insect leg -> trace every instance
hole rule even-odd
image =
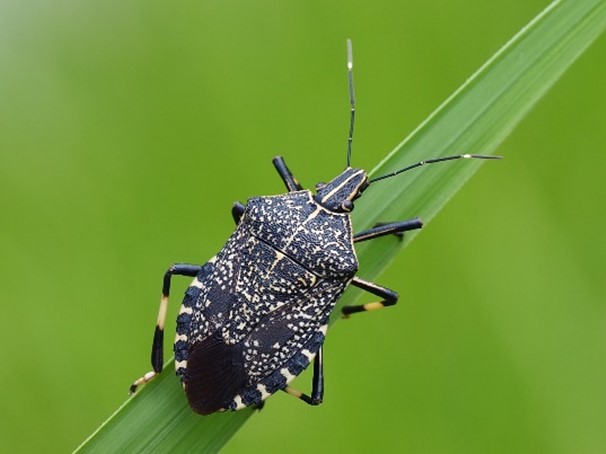
[[[244,212],[246,207],[245,205],[237,201],[238,202],[235,202],[232,208],[232,216],[237,226],[239,223],[240,219]]]
[[[303,189],[302,187],[296,179],[292,174],[286,165],[284,160],[281,156],[277,156],[271,161],[274,165],[280,176],[284,182],[289,192],[297,191]]]
[[[287,385],[283,390],[289,394],[301,400],[310,405],[317,405],[321,404],[323,400],[324,388],[323,363],[323,347],[321,347],[314,360],[312,384],[312,392],[311,397]]]
[[[314,366],[312,382],[312,405],[318,405],[323,401],[324,387],[323,362],[323,345],[319,350],[314,361]]]
[[[203,266],[182,263],[178,263],[170,266],[164,275],[161,300],[159,312],[152,345],[151,360],[153,370],[147,373],[135,381],[130,388],[130,393],[133,394],[139,386],[150,381],[163,370],[163,338],[166,315],[170,290],[171,276],[176,275],[195,277],[200,271]]]
[[[382,224],[378,224],[372,228],[354,235],[353,239],[354,243],[378,238],[385,235],[396,234],[400,234],[405,231],[420,229],[423,225],[422,221],[419,218],[416,218],[406,221]]]
[[[351,314],[361,312],[379,309],[387,306],[391,306],[396,304],[398,300],[398,294],[394,291],[371,282],[363,280],[357,277],[353,277],[351,284],[383,299],[382,301],[369,303],[361,305],[346,306],[342,308],[343,315],[347,317]]]

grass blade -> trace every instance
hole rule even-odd
[[[428,157],[462,153],[492,153],[514,127],[575,60],[606,28],[606,0],[561,0],[554,2],[526,26],[373,170],[374,175],[380,175]],[[149,452],[194,448],[200,452],[218,451],[253,412],[247,411],[199,417],[189,410],[176,377],[171,373],[169,364],[168,371],[127,402],[77,449],[82,452]],[[378,183],[368,190],[354,213],[357,230],[367,228],[378,221],[405,219],[413,214],[421,216],[424,221],[429,221],[479,167],[480,161],[460,161],[411,171],[405,175]],[[365,278],[372,279],[382,271],[398,251],[393,241],[378,241],[371,244],[361,244],[358,251]],[[349,291],[339,304],[351,304],[360,292]],[[416,235],[406,235],[405,245]]]

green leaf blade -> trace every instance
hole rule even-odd
[[[249,409],[237,412],[200,417],[189,408],[178,379],[173,372],[174,362],[170,360],[165,371],[136,395],[127,401],[75,451],[92,453],[119,452],[217,452],[244,423],[255,410]]]

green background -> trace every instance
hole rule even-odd
[[[545,1],[330,2],[114,2],[37,1],[0,3],[0,228],[3,364],[0,370],[0,450],[6,452],[71,451],[122,403],[131,380],[146,372],[163,271],[172,261],[203,262],[220,248],[234,226],[229,211],[233,201],[284,190],[269,161],[279,153],[307,187],[335,176],[344,166],[348,113],[344,39],[354,39],[357,116],[353,164],[370,169],[505,42],[549,3]],[[395,308],[354,318],[333,326],[326,345],[326,394],[324,405],[313,409],[279,393],[227,445],[225,452],[333,451],[593,453],[606,451],[606,252],[605,231],[606,109],[606,41],[603,36],[565,75],[497,151],[507,159],[485,165],[381,278],[380,283],[400,291],[402,303]],[[176,279],[169,329],[188,279]],[[296,385],[307,390],[310,376],[305,375]]]

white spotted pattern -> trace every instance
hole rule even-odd
[[[241,348],[241,362],[246,380],[241,389],[225,407],[234,410],[258,403],[285,386],[307,367],[320,349],[326,334],[328,318],[336,302],[358,270],[358,264],[353,247],[349,215],[330,212],[316,203],[309,191],[298,191],[284,195],[249,199],[246,210],[237,228],[219,254],[205,265],[188,289],[179,316],[175,349],[175,356],[181,369],[178,373],[184,382],[187,378],[186,369],[190,346],[218,333],[227,346]]]

